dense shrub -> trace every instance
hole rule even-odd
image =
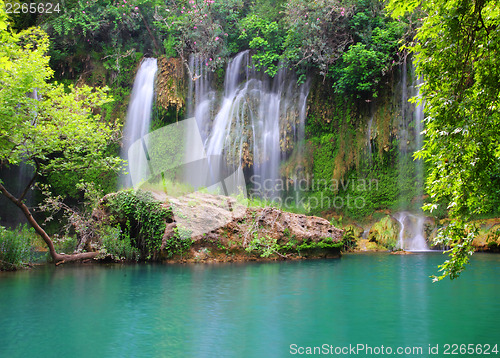
[[[19,225],[16,229],[12,230],[0,226],[0,270],[15,270],[26,266],[34,262],[36,251],[34,245],[36,237],[33,228],[29,228],[25,225],[23,226]]]
[[[101,246],[100,250],[102,258],[107,256],[116,261],[126,260],[129,261],[138,261],[140,257],[140,253],[138,249],[134,247],[131,239],[129,235],[123,235],[120,229],[121,228],[105,226],[101,232]]]
[[[120,239],[125,240],[129,240],[133,247],[139,250],[141,259],[156,259],[161,249],[163,235],[166,227],[166,220],[172,217],[171,210],[163,207],[160,202],[154,199],[151,193],[139,190],[128,189],[116,193],[110,196],[106,204],[114,221],[120,223]],[[110,232],[111,236],[116,236],[117,232]],[[107,241],[109,247],[110,241]],[[119,250],[125,249],[120,247]]]

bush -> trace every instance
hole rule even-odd
[[[131,245],[139,250],[142,259],[156,259],[161,249],[163,235],[165,231],[166,224],[166,220],[171,218],[172,214],[171,210],[163,207],[159,201],[155,200],[150,192],[129,190],[120,191],[109,197],[107,204],[110,213],[120,225],[119,237],[123,240],[129,240]]]
[[[0,270],[16,270],[26,266],[34,262],[36,250],[35,250],[34,246],[36,235],[35,237],[34,229],[30,228],[29,229],[26,224],[23,226],[19,225],[17,229],[11,230],[0,226]]]
[[[344,230],[343,238],[342,239],[343,247],[343,251],[354,251],[357,245],[356,236],[352,227],[348,227],[348,228]]]
[[[132,245],[132,241],[128,235],[123,235],[120,229],[116,227],[110,227],[108,226],[104,228],[103,227],[101,241],[102,246],[100,250],[102,258],[110,256],[112,260],[119,261],[125,260],[130,261],[138,261],[140,256],[139,250]]]
[[[164,249],[167,257],[170,258],[176,255],[180,255],[182,259],[183,254],[189,250],[192,244],[191,236],[192,232],[191,230],[180,225],[174,228],[175,235],[167,241]]]
[[[75,236],[64,236],[54,235],[53,234],[52,239],[56,252],[60,253],[69,254],[73,253],[77,247],[77,240]],[[49,257],[50,259],[50,254]]]

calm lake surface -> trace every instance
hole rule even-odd
[[[330,345],[337,347],[362,344],[374,347],[422,347],[423,355],[402,355],[427,357],[429,344],[434,348],[437,344],[440,352],[431,356],[444,356],[445,344],[498,344],[500,350],[500,255],[475,254],[470,265],[460,279],[433,284],[428,276],[437,273],[436,266],[444,260],[445,255],[432,253],[401,256],[385,254],[349,254],[338,260],[320,260],[293,262],[198,265],[133,265],[44,267],[29,271],[0,274],[0,357],[282,357],[299,356],[299,347]],[[372,356],[361,352],[357,356]],[[500,356],[490,351],[490,356]]]

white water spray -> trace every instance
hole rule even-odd
[[[121,176],[121,187],[132,187],[131,175],[135,175],[139,178],[134,178],[134,182],[139,182],[141,178],[147,178],[148,169],[146,161],[140,156],[135,157],[130,155],[129,150],[130,146],[136,141],[142,138],[149,132],[151,120],[151,113],[154,95],[154,87],[155,77],[157,70],[157,60],[153,58],[146,58],[143,61],[136,75],[132,91],[123,134],[123,145],[121,153],[121,157],[128,160],[129,162],[133,161],[136,170],[125,176]]]
[[[401,226],[398,238],[398,246],[400,249],[412,251],[428,251],[429,248],[425,239],[424,234],[424,229],[425,217],[417,215],[412,214],[408,212],[403,211],[396,214],[395,217]]]
[[[294,76],[285,70],[279,70],[273,80],[252,68],[250,53],[246,51],[239,54],[229,62],[226,72],[223,98],[218,98],[215,91],[210,86],[210,74],[205,68],[205,62],[192,58],[190,64],[194,77],[189,90],[191,101],[188,105],[188,117],[194,116],[200,128],[207,155],[212,156],[223,155],[230,165],[252,168],[252,184],[261,190],[257,195],[273,199],[280,193],[275,184],[282,176],[279,169],[282,162],[292,149],[301,150],[300,143],[304,137],[304,126],[307,109],[306,104],[309,88],[308,83],[297,86]]]

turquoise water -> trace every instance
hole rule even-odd
[[[440,254],[422,254],[402,256],[383,254],[345,255],[341,260],[319,260],[295,262],[201,265],[66,266],[57,268],[48,267],[17,273],[0,274],[0,357],[279,357],[300,356],[301,348],[326,345],[336,347],[363,344],[372,347],[422,347],[422,354],[402,355],[427,357],[429,345],[439,348],[437,356],[444,356],[445,344],[500,344],[500,255],[474,254],[472,264],[459,280],[432,284],[428,276],[436,273],[435,266],[445,258]],[[357,356],[381,356],[367,354],[363,349]],[[490,351],[490,356],[500,356]]]

